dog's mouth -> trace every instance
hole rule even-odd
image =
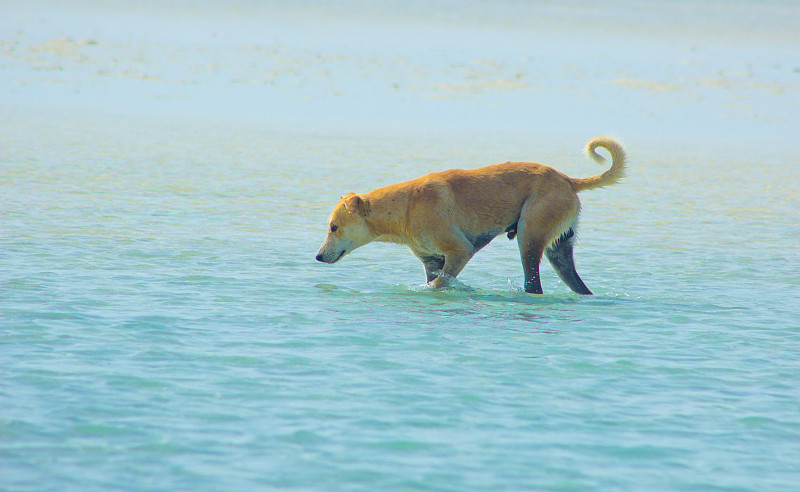
[[[346,250],[343,250],[339,255],[339,256],[334,259],[329,261],[322,252],[318,253],[316,257],[316,260],[324,263],[332,264],[337,262],[346,254]]]

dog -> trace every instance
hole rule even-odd
[[[434,288],[444,287],[459,274],[473,255],[503,232],[510,239],[517,238],[525,279],[524,288],[527,293],[542,294],[539,267],[542,256],[546,256],[563,282],[578,294],[592,295],[575,270],[573,246],[580,207],[579,192],[615,184],[624,176],[627,155],[621,144],[613,138],[602,136],[590,139],[585,150],[592,159],[601,164],[606,160],[595,151],[598,147],[606,149],[612,157],[612,165],[604,173],[588,178],[574,179],[546,165],[528,162],[509,162],[468,170],[455,169],[433,173],[408,181],[379,188],[365,194],[349,193],[340,198],[329,217],[327,235],[316,256],[317,261],[333,264],[354,250],[373,241],[391,242],[408,246],[424,267],[427,283]]]

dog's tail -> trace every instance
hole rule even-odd
[[[606,136],[600,136],[592,139],[588,142],[585,150],[592,159],[601,164],[605,162],[605,158],[598,154],[596,150],[599,146],[605,149],[611,154],[612,160],[612,165],[607,171],[599,175],[588,178],[571,179],[572,186],[576,193],[585,190],[608,186],[617,183],[624,175],[626,160],[626,154],[621,144],[613,138]]]

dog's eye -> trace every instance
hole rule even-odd
[[[331,224],[330,229],[331,232],[334,233],[338,230],[338,226]]]

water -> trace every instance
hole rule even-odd
[[[2,23],[0,155],[0,490],[796,490],[800,475],[800,295],[798,101],[796,10],[781,3],[672,3],[660,9],[618,1],[602,12],[589,5],[467,4],[454,15],[448,4],[346,4],[342,9],[242,2],[224,8],[208,4],[84,4],[13,3]],[[467,265],[455,290],[432,291],[423,287],[423,268],[410,252],[394,245],[370,244],[333,266],[314,261],[331,205],[346,191],[363,191],[438,170],[522,159],[542,161],[578,178],[600,172],[580,151],[586,139],[608,131],[622,138],[630,155],[630,177],[614,188],[584,193],[577,259],[578,270],[595,297],[574,296],[544,263],[542,296],[524,295],[516,243],[498,237]],[[596,27],[599,19],[619,29]]]

